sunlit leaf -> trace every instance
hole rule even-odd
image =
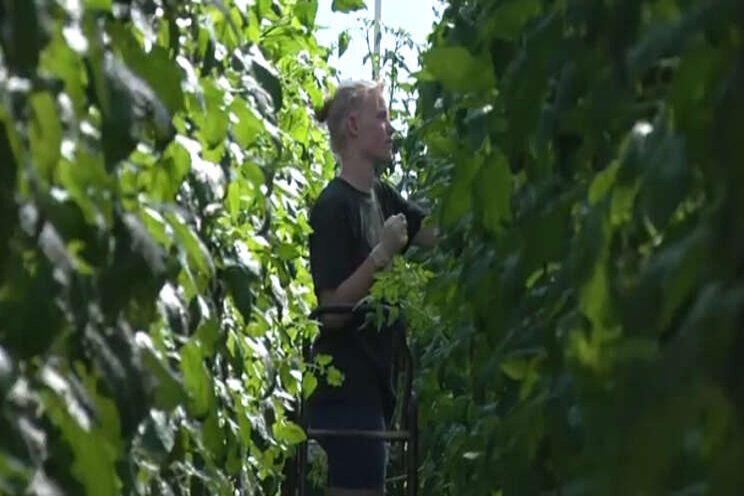
[[[273,423],[273,435],[280,441],[292,444],[297,444],[305,440],[306,436],[302,429],[297,425],[288,421]]]
[[[331,8],[335,12],[350,12],[362,9],[366,9],[366,6],[363,0],[333,0]]]
[[[189,395],[189,409],[192,414],[198,417],[205,415],[209,412],[210,408],[211,388],[210,378],[203,361],[203,352],[198,343],[194,342],[190,342],[181,349],[181,371],[184,385]]]
[[[42,177],[49,179],[61,155],[62,130],[52,96],[48,92],[35,93],[30,99],[34,117],[30,131],[31,147],[35,165]]]

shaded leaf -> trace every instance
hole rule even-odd
[[[485,56],[475,56],[469,52],[467,48],[460,46],[439,46],[431,49],[423,55],[423,68],[444,85],[449,90],[462,93],[477,91],[486,91],[492,89],[495,84],[495,78],[491,61]]]

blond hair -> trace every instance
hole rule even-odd
[[[315,113],[318,121],[327,125],[330,135],[332,151],[338,155],[345,148],[347,139],[344,122],[350,111],[358,109],[369,94],[382,89],[382,83],[362,80],[343,82],[337,89],[333,96],[325,100],[324,105]]]

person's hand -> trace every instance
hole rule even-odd
[[[371,253],[373,260],[378,268],[382,268],[388,265],[394,255],[398,253],[404,248],[408,241],[407,226],[405,215],[401,213],[391,216],[385,221],[379,242],[373,249]]]

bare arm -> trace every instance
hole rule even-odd
[[[321,305],[348,304],[355,304],[367,294],[374,281],[374,275],[379,269],[370,254],[365,260],[350,277],[344,281],[334,290],[328,290],[320,293]],[[430,225],[421,228],[414,238],[412,242],[419,246],[429,248],[436,245],[438,233],[438,226]]]
[[[374,276],[378,269],[373,259],[369,255],[362,264],[345,280],[335,290],[324,290],[319,296],[319,305],[355,304],[366,296],[374,281]],[[337,328],[349,321],[351,317],[349,315],[333,314],[323,317],[323,322],[331,328]]]
[[[414,244],[421,247],[430,248],[436,245],[439,231],[437,226],[432,225],[422,226],[421,228],[411,242]]]
[[[406,221],[404,215],[400,214],[389,217],[384,226],[381,241],[373,249],[361,265],[346,279],[334,289],[322,291],[319,296],[319,304],[324,305],[347,304],[356,304],[367,295],[374,281],[374,276],[377,271],[382,269],[390,262],[391,258],[403,248],[407,242]],[[337,327],[351,320],[349,315],[334,315],[323,318],[324,323],[330,327]]]

